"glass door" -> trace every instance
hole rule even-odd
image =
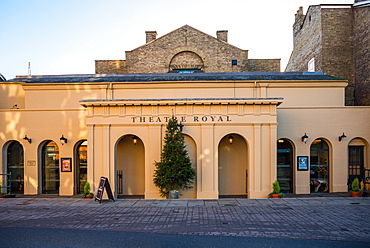
[[[42,159],[42,193],[45,194],[58,194],[59,192],[59,149],[57,144],[53,141],[50,141],[44,145],[42,151],[43,156]]]
[[[327,142],[322,139],[315,139],[311,145],[310,152],[310,184],[311,192],[329,192],[329,147]]]
[[[286,140],[280,138],[277,142],[277,179],[280,185],[281,191],[285,193],[292,193],[293,191],[293,176],[292,178],[293,173],[292,168],[293,170],[293,159],[292,146],[290,142]]]
[[[358,178],[360,182],[364,179],[364,146],[349,146],[349,160],[348,167],[349,171],[348,186],[349,190],[351,190],[352,182],[356,177]]]
[[[10,179],[10,184],[11,193],[15,193],[22,194],[24,193],[24,156],[23,147],[19,142],[15,141],[9,145],[7,152],[7,174],[11,174]],[[2,192],[5,193],[10,193],[8,192]]]
[[[84,187],[87,180],[87,141],[83,141],[77,146],[76,153],[76,194],[80,194],[84,193]]]

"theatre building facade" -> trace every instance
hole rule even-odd
[[[154,163],[160,159],[167,122],[174,115],[182,125],[182,130],[189,155],[196,173],[192,189],[180,191],[181,198],[214,199],[226,197],[266,198],[272,189],[272,182],[279,180],[283,192],[306,194],[321,192],[348,192],[351,179],[363,176],[363,169],[369,166],[370,116],[370,107],[344,106],[347,81],[319,72],[281,72],[279,59],[248,59],[248,52],[227,43],[227,31],[220,31],[213,37],[187,25],[157,39],[156,32],[146,32],[147,44],[126,53],[126,60],[96,61],[96,75],[19,76],[14,79],[0,82],[0,124],[1,174],[11,174],[9,182],[3,179],[2,186],[8,186],[15,193],[28,195],[45,194],[55,194],[69,196],[83,193],[83,187],[86,181],[91,183],[92,191],[96,192],[101,177],[108,177],[114,197],[140,197],[148,199],[161,198],[153,182]]]

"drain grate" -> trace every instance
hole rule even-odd
[[[292,208],[288,206],[284,205],[274,205],[269,207],[273,208],[271,209],[278,210],[292,210]]]

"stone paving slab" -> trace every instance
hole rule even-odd
[[[181,199],[169,200],[119,199],[114,201],[104,200],[100,203],[91,199],[69,198],[6,198],[0,199],[0,227],[37,227],[90,230],[106,230],[191,235],[229,236],[279,238],[356,241],[370,244],[370,198],[333,197],[329,198],[317,197],[310,198],[256,199],[223,199],[215,200]]]
[[[357,204],[366,205],[370,205],[370,197],[359,198],[345,197],[335,197],[325,198],[321,197],[317,198],[309,198],[293,198],[271,199],[220,199],[216,200],[188,199],[174,199],[170,200],[156,199],[116,199],[114,202],[110,200],[104,200],[100,203],[91,199],[67,198],[0,198],[0,206],[13,205],[24,205],[53,206],[69,206],[104,205],[126,207],[197,207],[204,206],[202,207],[221,206],[257,206],[288,205],[297,206],[320,205],[353,205]]]

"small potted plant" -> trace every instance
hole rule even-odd
[[[350,192],[352,197],[362,197],[363,191],[360,189],[359,180],[357,177],[353,180],[352,185],[352,190]]]
[[[90,183],[88,182],[86,182],[84,188],[84,195],[83,193],[82,198],[93,198],[94,196],[94,194],[90,192]]]
[[[273,181],[272,187],[273,185],[273,192],[269,194],[269,198],[280,198],[284,197],[284,194],[279,191],[281,190],[280,187],[279,183],[276,179],[274,183]]]

